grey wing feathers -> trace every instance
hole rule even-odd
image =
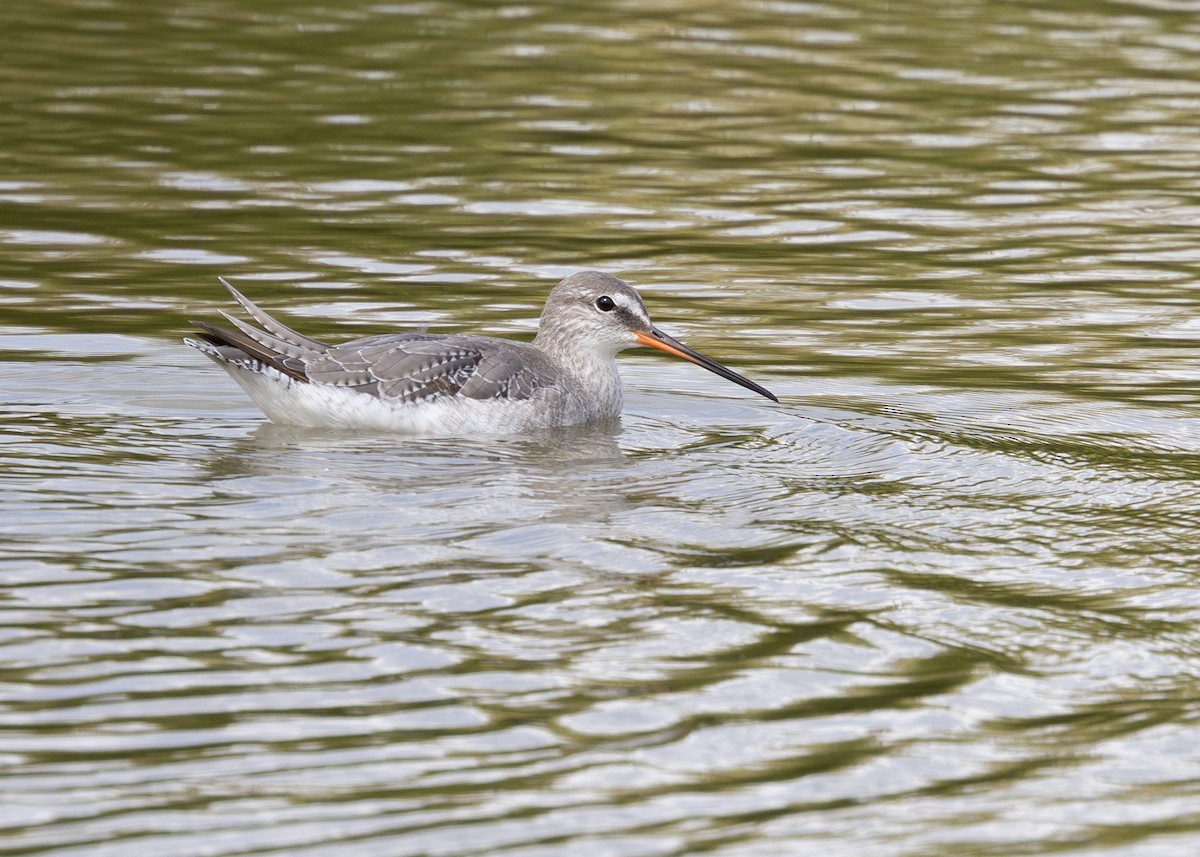
[[[473,336],[414,333],[378,335],[332,346],[303,335],[277,321],[222,279],[235,300],[263,329],[222,313],[235,330],[198,321],[193,323],[204,331],[206,339],[222,350],[201,350],[219,362],[234,362],[222,353],[231,347],[298,380],[318,384],[346,387],[387,400],[411,403],[456,396],[472,399],[529,399],[539,388],[552,385],[552,374],[539,351],[518,343]]]
[[[414,334],[400,334],[359,340],[333,347],[307,366],[309,376],[314,382],[356,387],[384,398],[406,403],[424,401],[447,396],[459,396],[471,399],[528,399],[541,387],[547,386],[549,375],[534,369],[514,353],[528,348],[516,344],[470,336]]]
[[[414,402],[458,393],[484,356],[478,349],[453,344],[453,337],[435,337],[424,334],[400,334],[355,341],[332,347],[307,365],[310,380],[319,383],[360,388],[386,399]]]
[[[543,377],[533,366],[506,348],[488,354],[480,362],[475,372],[463,385],[461,394],[469,398],[484,399],[496,398],[529,399],[539,387],[546,385]]]

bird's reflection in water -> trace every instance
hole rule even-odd
[[[476,436],[468,438],[422,437],[330,431],[265,423],[209,461],[208,468],[215,479],[270,477],[313,480],[317,483],[298,490],[334,490],[351,486],[386,493],[413,495],[491,485],[498,481],[517,480],[531,487],[556,485],[561,498],[570,497],[571,485],[593,470],[600,474],[612,468],[623,469],[631,464],[617,442],[622,423],[616,418],[595,423],[515,435]]]

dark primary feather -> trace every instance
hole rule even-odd
[[[412,403],[453,396],[475,399],[529,399],[540,388],[552,385],[556,370],[536,348],[519,343],[476,336],[415,333],[376,335],[332,346],[305,336],[280,323],[225,283],[233,296],[263,330],[224,314],[235,330],[200,321],[193,322],[213,345],[237,348],[247,356],[302,382],[344,387],[387,400]],[[223,355],[205,352],[216,361],[224,360]]]
[[[230,330],[202,321],[194,320],[192,324],[202,330],[207,341],[217,346],[231,346],[241,350],[248,356],[258,360],[292,377],[302,381],[308,380],[303,372],[303,364],[297,365],[297,358],[287,358],[271,350],[240,330]]]

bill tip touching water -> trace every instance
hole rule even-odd
[[[393,333],[371,336],[333,345],[309,338],[276,321],[222,278],[221,282],[258,327],[221,312],[232,328],[194,320],[202,335],[199,339],[184,339],[227,371],[271,421],[295,425],[442,434],[503,433],[576,424],[616,417],[621,411],[622,389],[614,356],[622,350],[642,344],[688,361],[776,402],[770,391],[653,327],[640,294],[627,283],[603,272],[587,271],[567,276],[550,291],[532,343],[468,334]]]

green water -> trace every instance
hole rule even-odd
[[[1200,18],[1190,3],[527,3],[41,2],[0,4],[0,854],[75,855],[794,855],[1183,855],[1200,848],[1200,489],[1200,388],[1194,282],[1200,207]],[[777,406],[686,364],[639,352],[621,356],[628,399],[622,423],[521,438],[421,439],[300,432],[266,424],[233,382],[180,342],[190,321],[229,308],[220,275],[308,334],[335,339],[415,326],[529,338],[546,292],[559,277],[588,267],[611,271],[641,288],[657,324],[778,393]]]

